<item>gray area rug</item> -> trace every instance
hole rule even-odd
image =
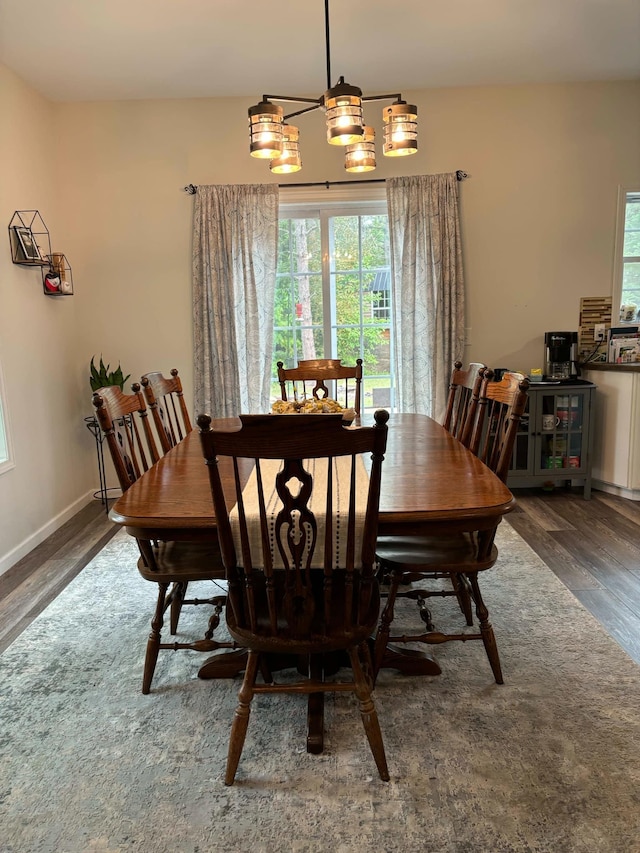
[[[0,849],[3,853],[153,851],[176,853],[310,851],[429,851],[435,853],[628,853],[640,850],[640,671],[505,522],[499,531],[499,565],[485,575],[484,588],[498,638],[506,684],[495,686],[481,643],[452,643],[432,649],[444,672],[436,678],[410,678],[384,671],[375,692],[392,779],[387,785],[379,780],[354,701],[349,694],[327,695],[325,754],[313,757],[305,752],[305,697],[265,696],[256,698],[235,787],[222,784],[230,726],[240,681],[200,681],[196,673],[205,656],[191,652],[161,652],[151,695],[140,693],[143,657],[155,592],[135,571],[135,544],[121,532],[0,658]],[[204,608],[186,608],[180,632],[199,634]],[[452,602],[440,600],[433,607],[461,622]]]

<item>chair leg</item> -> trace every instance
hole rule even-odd
[[[151,622],[151,631],[148,639],[144,667],[142,691],[145,695],[149,693],[157,661],[160,645],[166,594],[169,584],[167,583],[158,583],[159,589],[156,610]]]
[[[260,656],[258,652],[249,650],[243,683],[238,695],[239,703],[235,711],[230,738],[225,777],[225,785],[233,785],[237,769],[244,745],[249,719],[251,702],[253,697]]]
[[[389,589],[385,606],[382,611],[375,639],[374,646],[373,664],[374,668],[374,684],[377,676],[382,665],[390,633],[390,629],[394,616],[394,610],[398,589],[401,579],[401,573],[392,572],[390,578]]]
[[[170,631],[171,635],[175,635],[177,632],[178,623],[183,602],[186,595],[187,587],[188,586],[187,582],[173,584],[171,596],[170,621]]]
[[[485,649],[496,683],[500,684],[504,683],[496,640],[492,626],[489,620],[489,614],[480,592],[478,581],[478,572],[472,572],[467,575],[471,588],[472,595],[476,606],[476,612],[480,625],[480,629],[483,642]]]
[[[450,573],[451,580],[461,611],[464,616],[468,626],[473,626],[473,618],[471,597],[466,582],[466,578],[455,573]]]
[[[380,777],[384,781],[389,781],[389,774],[383,741],[378,718],[371,692],[371,681],[366,679],[359,656],[359,650],[363,654],[366,660],[370,660],[369,650],[366,643],[357,648],[351,648],[349,652],[354,678],[355,692],[359,702],[361,716],[366,734]]]

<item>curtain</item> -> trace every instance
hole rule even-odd
[[[427,414],[440,420],[445,410],[447,390],[452,368],[456,359],[464,359],[464,288],[458,203],[458,181],[455,173],[394,178],[386,180],[391,254],[391,276],[397,392],[396,403],[400,411]]]
[[[278,229],[278,185],[242,185],[198,186],[194,211],[193,248],[194,403],[195,414],[208,413],[213,417],[232,417],[244,413],[269,412]]]

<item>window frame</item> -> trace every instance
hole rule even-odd
[[[2,364],[0,364],[0,432],[4,437],[4,443],[6,450],[6,457],[4,460],[0,455],[0,476],[4,473],[15,468],[15,462],[10,422],[6,396]]]
[[[626,321],[620,320],[620,316],[622,304],[623,283],[625,263],[631,260],[640,262],[640,257],[624,258],[625,227],[627,207],[630,197],[635,197],[640,200],[640,187],[618,186],[617,211],[615,233],[615,245],[612,296],[612,325],[639,325],[637,320]]]
[[[295,192],[296,188],[281,188],[278,220],[300,218],[319,218],[321,233],[321,246],[332,248],[329,232],[329,218],[346,217],[388,214],[385,185],[377,186],[360,187],[352,185],[344,187],[331,187],[331,198],[327,199],[327,189],[306,189],[302,192]],[[324,357],[329,357],[326,352],[333,352],[335,345],[335,317],[333,316],[335,300],[329,289],[336,274],[331,275],[329,252],[323,251],[321,267],[323,295],[323,325],[324,335]],[[390,342],[390,371],[389,375],[392,390],[397,382],[395,374],[393,319],[390,315],[388,319]],[[365,379],[375,379],[366,375]],[[394,395],[392,391],[392,409]]]

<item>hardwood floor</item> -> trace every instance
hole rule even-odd
[[[515,491],[518,507],[508,518],[514,528],[558,577],[636,662],[640,664],[640,504],[594,490],[590,501],[583,500],[581,489],[557,489],[549,494],[538,489],[524,489]],[[0,652],[6,648],[20,633],[82,569],[119,529],[109,521],[100,502],[95,500],[33,551],[0,577]]]
[[[86,506],[51,536],[0,576],[0,653],[8,646],[67,585],[104,546],[119,528],[110,522],[100,501],[96,500]]]
[[[640,503],[593,490],[591,500],[584,501],[581,489],[558,489],[548,493],[538,489],[520,489],[514,492],[518,501],[516,510],[508,516],[509,522],[557,576],[636,662],[640,664]]]

